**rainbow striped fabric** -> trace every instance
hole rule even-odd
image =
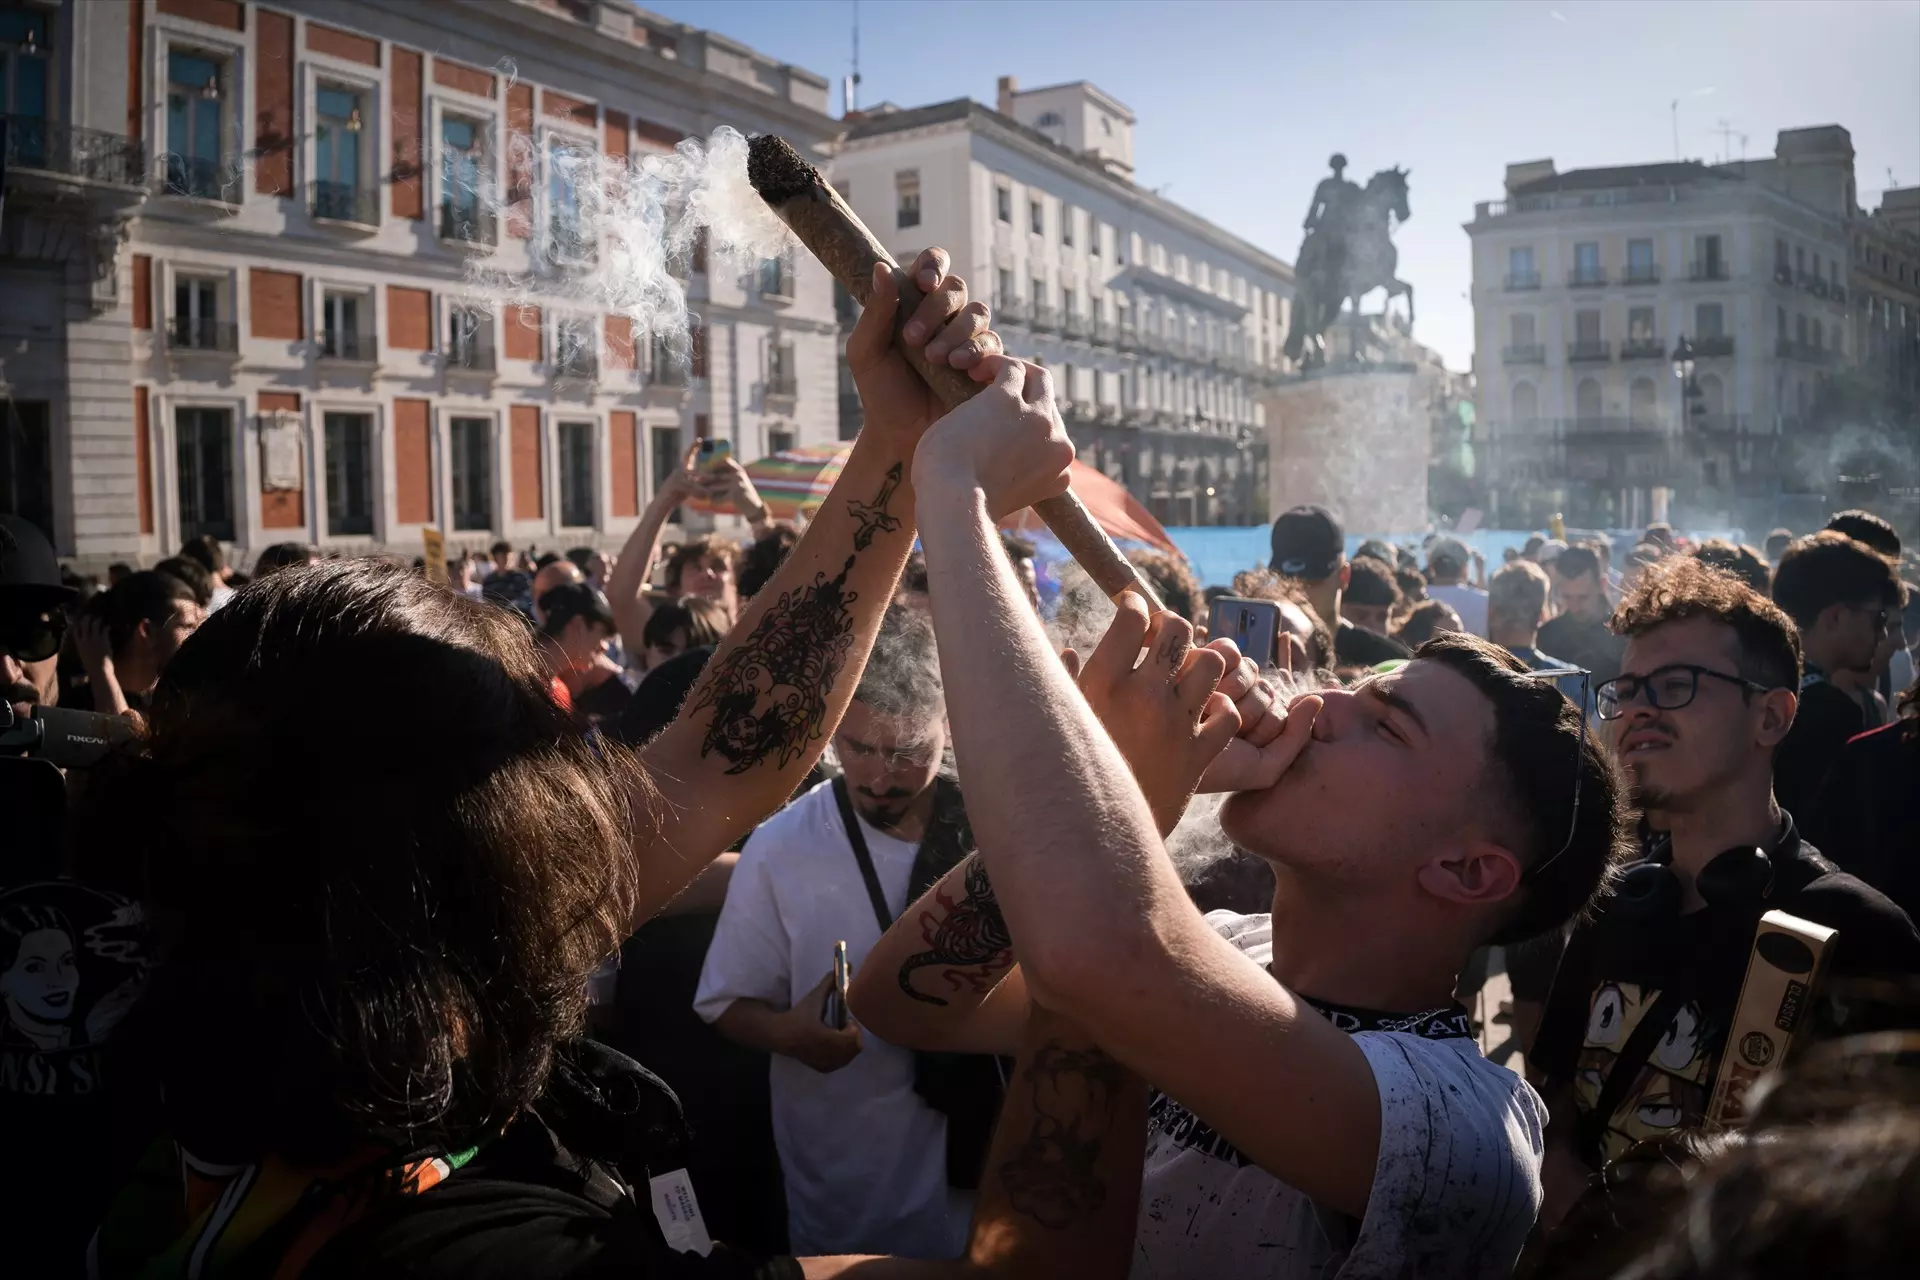
[[[746,465],[746,470],[773,519],[802,520],[810,518],[827,496],[838,477],[852,448],[852,441],[831,444],[799,447],[766,456]],[[731,504],[715,504],[697,499],[686,504],[689,509],[709,513],[736,514]]]

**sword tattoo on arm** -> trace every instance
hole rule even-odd
[[[902,465],[896,462],[887,473],[881,489],[872,502],[863,502],[857,499],[848,500],[848,513],[860,522],[853,538],[856,551],[865,550],[878,532],[893,533],[901,527],[901,521],[886,510],[903,477]]]

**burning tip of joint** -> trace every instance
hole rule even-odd
[[[818,171],[785,139],[773,134],[761,134],[751,138],[748,143],[748,179],[755,191],[770,204],[777,204],[805,192],[821,180]]]

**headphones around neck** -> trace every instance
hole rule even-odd
[[[1769,900],[1775,888],[1775,870],[1770,850],[1754,844],[1728,848],[1706,864],[1696,878],[1696,890],[1709,906],[1749,906]],[[1670,839],[1664,835],[1657,838],[1646,859],[1627,868],[1614,892],[1615,908],[1632,920],[1659,920],[1678,916],[1683,896],[1679,879],[1670,866],[1672,855]],[[1794,831],[1790,825],[1784,830],[1780,844]]]

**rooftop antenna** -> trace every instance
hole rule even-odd
[[[850,81],[851,87],[846,108],[849,113],[857,109],[858,91],[861,84],[860,63],[860,9],[859,0],[853,0],[852,55],[852,73]]]
[[[1722,151],[1720,159],[1720,163],[1730,163],[1732,159],[1731,150],[1731,139],[1733,132],[1730,122],[1724,118],[1717,120],[1718,127],[1717,131],[1722,134]]]

